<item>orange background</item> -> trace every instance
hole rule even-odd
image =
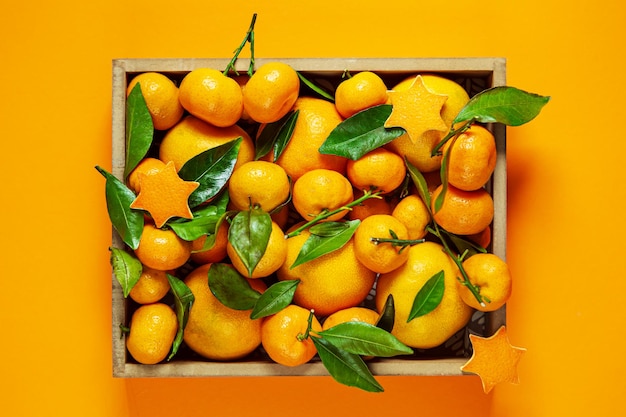
[[[626,363],[621,349],[625,315],[626,269],[623,262],[625,177],[623,140],[626,6],[621,1],[509,0],[474,1],[450,0],[444,2],[345,0],[239,2],[139,0],[58,1],[52,2],[6,2],[0,15],[0,94],[1,148],[2,290],[0,294],[0,320],[2,324],[0,413],[9,416],[230,416],[405,415],[436,416],[550,416],[623,415],[626,411]],[[539,117],[526,126],[508,129],[509,200],[508,259],[516,281],[508,309],[508,326],[512,344],[529,349],[520,362],[521,385],[503,384],[486,396],[477,377],[380,377],[386,393],[368,394],[336,384],[327,377],[235,378],[125,380],[111,378],[111,298],[108,252],[110,229],[104,202],[104,182],[93,166],[110,167],[111,105],[111,61],[115,58],[182,57],[230,57],[242,39],[254,11],[258,13],[255,54],[264,57],[412,57],[506,56],[509,85],[553,97]]]

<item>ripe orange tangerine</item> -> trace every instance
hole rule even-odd
[[[287,114],[294,104],[299,95],[300,81],[297,73],[292,67],[285,63],[281,62],[269,62],[259,67],[245,84],[242,89],[244,110],[250,118],[259,123],[269,123],[277,121]]]
[[[432,196],[432,208],[434,219],[442,228],[452,233],[460,235],[472,235],[482,231],[491,224],[494,216],[494,203],[490,194],[483,188],[472,191],[463,191],[449,184],[444,195],[443,203],[439,211],[434,210],[437,198],[443,190],[443,186],[440,185],[434,192]]]

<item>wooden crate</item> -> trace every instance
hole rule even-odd
[[[310,78],[322,82],[339,79],[344,70],[355,72],[363,70],[375,71],[384,78],[389,86],[409,75],[420,73],[434,73],[448,77],[460,83],[472,95],[490,87],[506,85],[506,63],[504,58],[367,58],[291,59],[273,58],[269,59],[256,59],[256,68],[266,62],[278,60],[287,63]],[[302,376],[329,375],[319,360],[314,360],[307,364],[293,368],[282,366],[271,361],[260,352],[245,359],[231,362],[213,362],[182,351],[171,362],[154,365],[141,365],[133,361],[125,347],[125,339],[120,330],[120,324],[127,324],[129,318],[131,301],[124,299],[121,286],[112,275],[112,310],[113,376],[118,377],[197,377],[220,376],[279,376],[298,375]],[[468,331],[490,335],[506,322],[505,306],[493,313],[476,313],[468,327],[457,334],[448,346],[426,352],[417,351],[414,356],[372,360],[369,364],[373,375],[462,375],[460,368],[468,359]],[[229,59],[121,59],[113,61],[112,106],[112,173],[121,179],[123,175],[125,156],[125,120],[126,86],[135,74],[150,71],[160,72],[180,81],[186,73],[196,68],[207,67],[222,69],[226,67]],[[503,125],[495,124],[489,127],[496,137],[497,153],[497,162],[494,174],[488,186],[494,200],[495,212],[492,228],[491,251],[502,258],[506,259],[506,207],[507,195],[506,172],[506,131]],[[243,73],[247,70],[248,60],[239,59],[236,66],[237,70]],[[122,249],[123,243],[114,230],[111,244]],[[461,354],[448,352],[458,352],[460,346]]]

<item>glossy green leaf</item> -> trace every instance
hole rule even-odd
[[[345,222],[347,227],[337,233],[329,235],[321,235],[311,234],[307,239],[301,248],[294,262],[290,267],[290,270],[302,264],[322,256],[339,249],[345,245],[351,238],[360,224],[360,220],[357,219]]]
[[[265,124],[256,141],[256,150],[255,159],[259,159],[271,152],[272,152],[272,162],[275,162],[280,156],[291,138],[299,114],[299,110],[288,113],[276,122]]]
[[[253,309],[261,294],[250,286],[249,282],[231,266],[223,263],[215,263],[210,266],[208,274],[208,281],[209,289],[218,300],[227,307],[237,310],[249,310]]]
[[[188,321],[190,310],[195,300],[194,295],[184,282],[173,275],[167,274],[167,278],[170,285],[171,292],[174,296],[174,302],[176,314],[178,322],[178,329],[173,343],[172,350],[167,359],[169,361],[174,357],[183,341],[184,330]]]
[[[354,160],[357,160],[367,153],[388,143],[405,133],[404,129],[398,127],[390,128],[385,128],[384,124],[390,115],[392,110],[392,105],[384,104],[369,108],[358,113],[343,121],[333,129],[319,149],[320,153],[340,156]]]
[[[287,307],[292,302],[294,294],[300,281],[298,280],[287,280],[272,284],[261,296],[257,301],[250,316],[252,320],[268,316],[276,313]]]
[[[340,349],[324,338],[311,337],[322,363],[331,376],[338,382],[347,386],[356,387],[369,392],[384,392],[383,388],[373,376],[371,372],[363,360],[359,355]]]
[[[140,87],[140,83],[137,83],[128,95],[126,105],[126,128],[125,132],[126,148],[126,158],[125,163],[124,178],[126,178],[145,156],[149,150],[153,141],[154,129],[153,122]]]
[[[329,237],[337,235],[344,232],[352,226],[351,222],[341,221],[329,221],[325,222],[322,222],[314,225],[309,228],[309,233],[322,237]]]
[[[239,138],[213,148],[207,150],[192,158],[183,165],[178,173],[181,178],[186,181],[194,181],[200,184],[198,188],[189,196],[189,206],[193,208],[216,196],[224,187],[227,183],[234,169],[242,139],[240,136]]]
[[[431,277],[424,285],[417,294],[414,300],[411,310],[407,319],[407,322],[429,313],[439,306],[444,294],[445,288],[445,272],[442,270]]]
[[[395,305],[394,301],[393,294],[389,294],[386,300],[385,304],[376,324],[376,326],[388,332],[392,332],[395,322]]]
[[[223,214],[226,213],[228,206],[229,200],[230,200],[227,188],[224,188],[221,193],[216,196],[212,201],[212,205],[216,207],[218,211],[219,214]]]
[[[439,229],[442,238],[446,238],[456,247],[456,252],[461,254],[466,253],[470,256],[479,253],[487,253],[486,249],[472,241],[467,239],[462,236],[456,235],[449,232],[444,229]]]
[[[173,222],[168,224],[180,238],[187,241],[192,241],[199,238],[204,235],[215,233],[217,223],[221,216],[217,215],[210,216],[196,217],[190,220],[183,222]]]
[[[431,206],[431,199],[430,194],[427,183],[422,173],[412,164],[405,158],[405,164],[410,177],[412,181],[416,187],[419,195],[424,202],[429,211]]]
[[[317,85],[312,81],[307,78],[300,72],[298,72],[298,76],[301,82],[309,88],[314,92],[319,95],[323,98],[332,102],[334,102],[334,96],[321,87]]]
[[[106,178],[105,189],[105,193],[107,209],[111,223],[122,239],[132,250],[137,249],[143,231],[144,221],[144,214],[140,211],[131,209],[130,206],[136,196],[127,186],[113,175],[96,165],[96,169]]]
[[[491,123],[496,122],[511,126],[518,126],[527,123],[537,116],[550,99],[549,97],[527,92],[514,87],[504,86],[498,86],[483,91],[473,96],[470,100],[459,113],[454,120],[452,124],[473,120],[483,123]]]
[[[356,321],[350,321],[338,324],[328,329],[318,333],[323,338],[339,348],[358,355],[385,357],[389,357],[407,354],[412,354],[413,350],[405,345],[390,333],[374,325],[368,323]]]
[[[138,281],[141,275],[143,267],[140,261],[130,253],[118,248],[111,247],[110,262],[112,266],[113,272],[117,280],[120,284],[125,298],[127,297],[134,286]]]
[[[217,232],[221,226],[222,222],[227,221],[228,213],[223,213],[225,214],[220,215],[215,223],[214,228],[208,230],[202,247],[196,250],[192,250],[192,253],[203,252],[211,249],[214,247],[216,240],[216,236]]]
[[[449,158],[452,147],[451,145],[443,155],[441,163],[440,171],[441,185],[441,190],[437,196],[435,200],[433,210],[435,214],[440,210],[443,205],[444,200],[448,189],[448,174]]]
[[[239,212],[233,219],[229,228],[228,240],[231,244],[246,268],[250,276],[266,250],[272,230],[272,220],[270,215],[259,208],[254,207],[251,210]]]

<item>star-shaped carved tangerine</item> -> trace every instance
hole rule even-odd
[[[194,217],[188,203],[189,196],[199,187],[199,182],[189,181],[185,181],[178,176],[174,163],[170,160],[163,169],[151,175],[139,174],[140,191],[135,200],[131,203],[130,207],[134,209],[141,209],[150,213],[157,227],[162,227],[171,217],[178,217],[190,219]]]
[[[389,91],[389,96],[393,107],[390,115],[384,124],[384,127],[400,127],[405,129],[412,142],[415,144],[424,133],[431,130],[446,132],[449,128],[441,117],[441,111],[443,106],[447,100],[448,96],[431,92],[425,85],[422,78],[419,74],[408,89],[404,91]]]
[[[461,371],[477,374],[481,379],[484,392],[489,393],[494,386],[503,382],[509,382],[515,384],[519,384],[519,376],[517,370],[517,366],[526,349],[514,346],[509,343],[506,326],[501,326],[495,334],[486,338],[470,334],[470,341],[473,347],[473,352],[472,356],[466,364],[461,367]]]

